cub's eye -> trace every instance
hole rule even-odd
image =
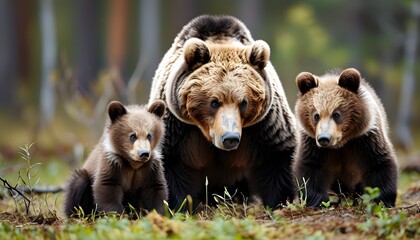
[[[240,109],[243,110],[245,110],[246,106],[247,108],[248,102],[245,100],[243,100],[240,105]]]
[[[135,142],[137,139],[137,137],[135,133],[134,133],[130,135],[130,140],[131,142]]]
[[[318,122],[320,117],[318,113],[317,113],[313,116],[314,122]]]
[[[147,137],[147,140],[151,141],[152,139],[152,135],[151,134],[147,134],[146,139]]]
[[[335,122],[336,120],[336,122],[340,120],[341,116],[340,113],[336,112],[335,113],[334,112],[332,116],[334,120]]]
[[[212,100],[210,104],[212,108],[216,108],[220,107],[220,102],[217,100]]]

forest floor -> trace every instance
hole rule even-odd
[[[420,239],[420,173],[401,173],[402,180],[407,182],[406,187],[400,189],[396,208],[386,208],[371,201],[378,192],[374,189],[361,196],[357,206],[352,206],[352,199],[341,198],[340,203],[333,203],[339,198],[332,196],[330,199],[333,204],[327,203],[324,208],[317,210],[305,207],[300,201],[272,211],[267,210],[256,204],[236,204],[230,200],[234,197],[227,193],[223,197],[219,196],[219,204],[213,208],[207,207],[202,211],[191,215],[167,209],[166,217],[153,212],[141,216],[108,214],[92,220],[87,218],[73,219],[66,219],[61,212],[61,194],[25,195],[31,202],[26,201],[17,194],[13,199],[7,191],[2,191],[0,199],[0,239],[178,239],[379,239]]]
[[[379,194],[379,189],[367,189],[366,193],[354,199],[338,195],[331,195],[329,202],[325,203],[323,208],[317,210],[305,207],[304,189],[301,189],[299,196],[295,201],[273,211],[264,208],[259,204],[234,204],[235,194],[226,192],[223,196],[213,196],[218,202],[216,207],[203,206],[201,211],[190,214],[167,208],[164,217],[154,212],[140,214],[134,213],[121,215],[109,214],[94,219],[83,217],[76,219],[67,219],[62,213],[62,192],[43,194],[29,194],[31,190],[42,188],[46,184],[50,186],[60,186],[71,172],[65,161],[55,160],[35,162],[29,150],[31,146],[24,145],[19,153],[23,160],[17,161],[1,162],[0,168],[0,239],[198,239],[361,239],[420,239],[420,170],[416,168],[405,168],[400,174],[396,207],[387,209],[381,204],[377,204],[373,201]],[[38,150],[35,159],[42,158]],[[414,162],[420,163],[417,157]],[[186,199],[186,206],[190,205]],[[357,200],[357,205],[353,204]]]

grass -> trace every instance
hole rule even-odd
[[[360,197],[362,203],[357,206],[347,204],[350,198],[337,205],[333,196],[329,202],[323,203],[324,208],[317,210],[305,207],[305,185],[299,188],[300,195],[296,201],[274,211],[263,208],[260,204],[234,203],[238,193],[225,191],[224,195],[206,196],[215,198],[217,203],[216,207],[205,206],[202,212],[193,215],[174,209],[166,208],[166,216],[151,212],[132,221],[129,215],[107,214],[93,220],[88,218],[74,219],[66,219],[62,213],[62,193],[54,194],[30,194],[34,187],[49,184],[63,184],[70,171],[65,166],[54,161],[46,161],[39,164],[31,153],[31,145],[25,145],[19,152],[21,156],[17,163],[0,165],[1,178],[5,187],[0,188],[0,239],[379,239],[403,239],[420,238],[420,173],[401,173],[397,207],[389,209],[372,201],[379,195],[378,189],[367,188],[365,194]],[[191,199],[185,199],[184,204],[191,205]],[[15,190],[20,190],[26,187],[27,191],[19,193]],[[5,185],[6,180],[9,186]]]

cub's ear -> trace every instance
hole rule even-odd
[[[161,118],[165,112],[166,105],[164,101],[162,100],[156,100],[150,104],[148,111],[154,114]]]
[[[264,41],[262,40],[258,40],[253,43],[251,50],[250,50],[248,59],[250,64],[255,67],[261,70],[266,67],[270,57],[270,48],[268,44]]]
[[[112,101],[108,106],[108,113],[112,123],[115,123],[120,117],[124,116],[127,112],[127,111],[123,104],[117,101]]]
[[[296,83],[301,94],[304,94],[313,88],[317,87],[318,85],[318,79],[312,74],[308,72],[302,72],[298,74],[296,78]]]
[[[348,90],[355,93],[357,92],[360,84],[361,75],[359,71],[353,68],[347,68],[349,69],[345,69],[340,75],[338,83],[339,86]]]
[[[197,38],[191,38],[186,41],[184,45],[184,58],[187,64],[190,69],[195,69],[209,62],[210,60],[210,52],[205,42]]]

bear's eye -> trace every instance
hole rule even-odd
[[[247,108],[248,102],[245,100],[243,100],[240,105],[240,107],[241,111],[245,110],[246,106]]]
[[[314,122],[318,122],[320,117],[318,113],[316,113],[316,115],[315,113],[313,117],[314,121]]]
[[[334,112],[332,116],[334,120],[334,121],[338,122],[339,121],[341,116],[340,113],[336,112],[335,113]]]
[[[146,139],[147,137],[147,140],[151,141],[152,139],[152,135],[151,134],[147,134]]]
[[[130,141],[134,143],[137,139],[137,137],[135,133],[134,133],[130,135]]]
[[[212,108],[216,108],[220,107],[220,102],[217,100],[212,100],[210,104]]]

